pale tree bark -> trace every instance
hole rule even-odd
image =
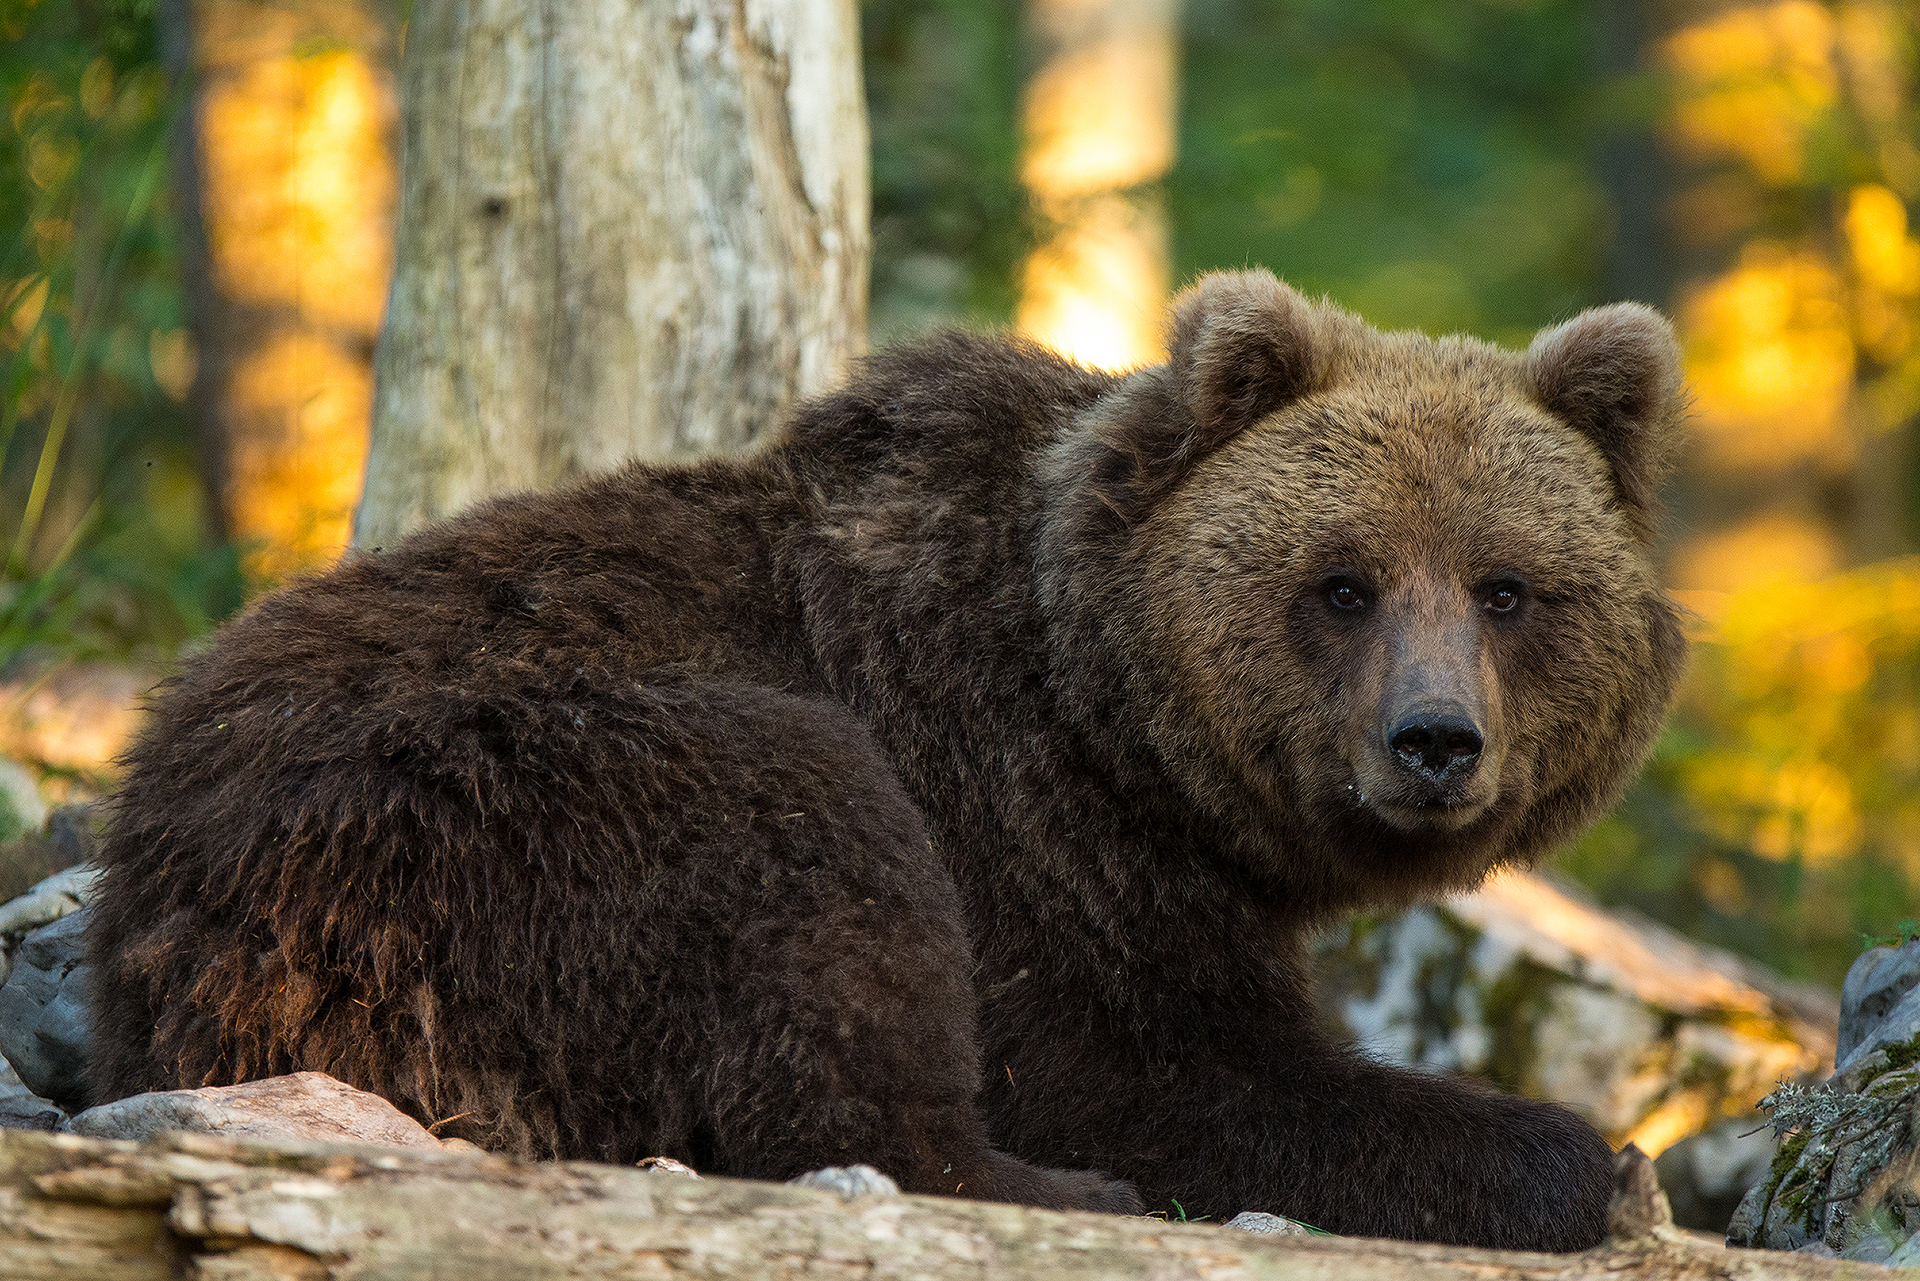
[[[11,1130],[0,1132],[0,1278],[107,1281],[191,1277],[214,1281],[320,1281],[327,1277],[572,1279],[649,1277],[737,1281],[783,1278],[912,1278],[922,1281],[1177,1279],[1299,1281],[1337,1276],[1348,1281],[1686,1281],[1856,1277],[1871,1266],[1778,1252],[1733,1251],[1678,1233],[1646,1200],[1616,1197],[1611,1241],[1584,1254],[1550,1255],[1343,1238],[1261,1235],[1220,1227],[922,1197],[867,1196],[844,1200],[832,1192],[583,1164],[514,1165],[494,1157],[239,1141],[203,1134],[173,1134],[140,1146]]]
[[[767,431],[795,399],[831,387],[864,340],[868,260],[868,153],[854,0],[573,0],[564,6],[523,0],[419,0],[412,12],[403,76],[403,188],[396,276],[379,350],[371,455],[354,541],[372,547],[493,493],[541,487],[633,458],[672,459],[742,448]]]
[[[159,13],[169,61],[191,90],[174,146],[176,201],[184,234],[185,279],[198,352],[192,399],[201,428],[200,455],[217,528],[250,547],[252,568],[271,577],[331,561],[345,547],[362,474],[373,388],[372,357],[389,280],[397,183],[393,143],[397,117],[390,6],[382,0],[163,0]]]

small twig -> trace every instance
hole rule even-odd
[[[476,1109],[443,1118],[432,1123],[425,1127],[429,1133],[436,1131],[439,1127],[475,1114]]]

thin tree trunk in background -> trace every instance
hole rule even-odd
[[[742,448],[770,429],[793,400],[831,387],[864,342],[868,265],[867,137],[854,0],[578,0],[561,6],[521,0],[418,0],[411,17],[403,78],[403,194],[395,285],[379,348],[372,448],[354,542],[374,547],[493,493],[542,487],[633,458],[670,459]]]
[[[372,391],[372,357],[390,274],[396,185],[392,14],[380,0],[162,0],[160,16],[166,57],[192,90],[174,146],[175,192],[184,236],[183,263],[199,365],[191,398],[202,430],[200,455],[218,529],[255,549],[249,560],[256,571],[274,576],[331,560],[345,546],[364,464]]]
[[[1042,238],[1022,268],[1016,323],[1025,333],[1078,359],[1104,367],[1124,369],[1162,356],[1161,328],[1169,280],[1169,231],[1158,184],[1173,165],[1177,133],[1177,0],[1029,0],[1027,17],[1039,61],[1022,101],[1022,178],[1043,225]]]

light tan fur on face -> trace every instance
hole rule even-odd
[[[1648,681],[1665,681],[1658,614],[1664,607],[1643,536],[1647,515],[1626,501],[1603,446],[1542,404],[1525,357],[1467,338],[1377,333],[1329,307],[1317,314],[1318,383],[1204,457],[1139,530],[1159,655],[1166,656],[1168,699],[1149,731],[1192,788],[1225,815],[1243,813],[1252,799],[1266,813],[1345,812],[1364,830],[1436,835],[1468,884],[1502,861],[1533,858],[1530,811],[1539,802],[1613,787],[1624,726],[1642,719]],[[1396,714],[1427,702],[1465,709],[1485,737],[1473,775],[1438,799],[1411,784],[1386,744]],[[1337,578],[1365,586],[1364,618],[1327,608],[1326,584]],[[1489,584],[1524,583],[1522,605],[1509,617],[1488,611]]]
[[[1378,606],[1385,623],[1377,630],[1353,687],[1356,709],[1371,706],[1380,710],[1371,725],[1361,716],[1351,717],[1339,749],[1352,773],[1351,787],[1360,803],[1405,832],[1432,828],[1455,832],[1473,822],[1498,798],[1500,770],[1506,754],[1499,673],[1488,644],[1480,605],[1470,588],[1464,590],[1435,567],[1426,567],[1395,585]],[[1388,740],[1400,711],[1426,705],[1456,709],[1477,724],[1485,739],[1474,772],[1438,806],[1415,793],[1393,759]]]

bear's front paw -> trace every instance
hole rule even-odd
[[[1145,1213],[1145,1203],[1131,1183],[1110,1178],[1099,1171],[1047,1171],[1065,1203],[1060,1208],[1136,1216]]]

